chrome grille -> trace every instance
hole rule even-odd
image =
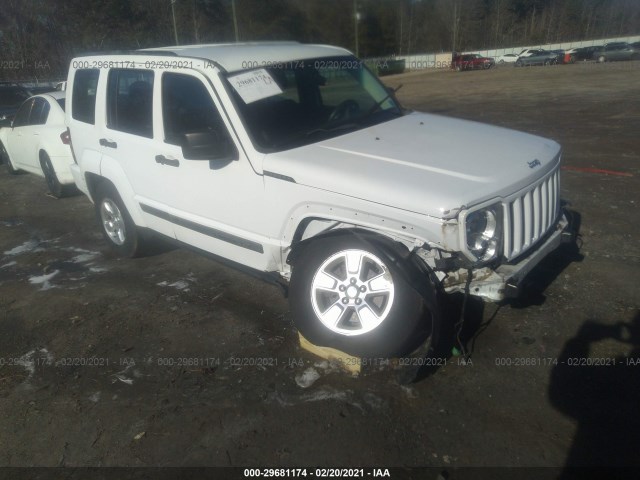
[[[554,171],[531,189],[512,198],[503,204],[504,210],[504,241],[503,252],[507,260],[511,260],[524,252],[545,234],[555,222],[558,216],[560,207],[560,200],[559,196],[560,186],[559,168]]]

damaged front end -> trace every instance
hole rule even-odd
[[[558,166],[532,184],[511,194],[470,207],[461,207],[453,218],[444,221],[442,228],[442,251],[426,250],[417,253],[432,269],[440,280],[443,290],[448,293],[465,292],[495,302],[518,296],[524,279],[531,270],[562,243],[574,241],[574,233],[569,220],[571,216],[561,208],[559,167]]]

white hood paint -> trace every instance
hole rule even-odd
[[[434,217],[446,217],[448,212],[513,193],[530,184],[554,168],[559,160],[560,145],[551,140],[516,131],[475,122],[428,114],[412,113],[397,119],[321,142],[290,150],[266,155],[264,159],[264,170],[291,177],[299,184],[334,192]],[[542,164],[531,168],[528,163],[537,159]]]

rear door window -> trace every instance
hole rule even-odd
[[[107,126],[111,129],[149,138],[153,138],[153,88],[154,76],[153,71],[147,70],[125,69],[113,69],[109,72],[107,88]]]
[[[16,114],[13,121],[13,127],[20,127],[28,125],[30,114],[34,103],[34,99],[29,99],[21,105]]]
[[[43,125],[46,123],[50,109],[49,103],[44,99],[40,97],[36,97],[34,100],[34,104],[30,114],[29,125]]]

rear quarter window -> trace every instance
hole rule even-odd
[[[96,95],[99,73],[99,69],[86,69],[82,70],[77,70],[75,74],[72,95],[72,118],[79,121],[90,124],[95,124],[95,115]]]
[[[42,125],[46,124],[46,123],[50,109],[49,103],[44,99],[40,97],[36,97],[31,113],[29,121],[29,125]]]

